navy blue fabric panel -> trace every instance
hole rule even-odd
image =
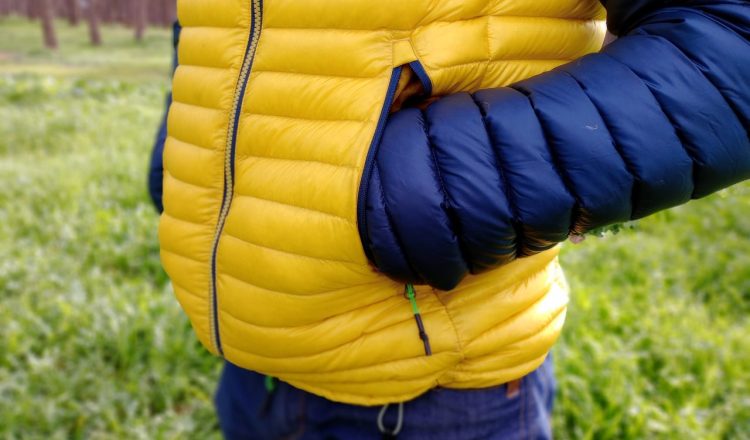
[[[626,34],[635,27],[641,25],[644,21],[651,19],[650,14],[672,8],[685,8],[698,9],[713,8],[717,6],[732,5],[743,7],[747,7],[747,0],[599,0],[607,10],[607,23],[609,31],[616,35],[621,36]]]
[[[411,268],[404,254],[385,202],[379,170],[377,164],[373,169],[370,181],[367,202],[367,220],[368,245],[371,251],[374,264],[383,272],[388,274],[393,278],[403,282],[411,282],[418,283],[423,282]]]
[[[747,134],[738,118],[718,91],[684,54],[671,43],[659,37],[633,35],[615,42],[605,48],[604,52],[626,65],[645,81],[676,128],[684,145],[694,162],[694,172],[695,188],[693,197],[702,197],[745,179],[750,168],[750,148],[742,148],[747,142]]]
[[[648,215],[750,178],[750,6],[743,0],[603,0],[612,31],[624,36],[598,53],[507,88],[446,97],[431,104],[425,112],[409,108],[394,114],[385,129],[383,154],[377,157],[383,193],[368,194],[374,223],[368,238],[371,248],[377,247],[376,265],[396,279],[412,276],[445,291],[456,285],[470,269],[476,271],[544,250],[567,238],[567,234]]]
[[[446,196],[443,191],[428,140],[422,112],[417,109],[406,109],[392,114],[384,131],[377,158],[386,204],[391,212],[396,231],[404,246],[406,257],[414,269],[425,282],[440,289],[451,290],[470,271],[461,251],[458,238],[448,211]]]
[[[159,213],[163,212],[163,177],[164,173],[163,168],[163,155],[167,134],[167,116],[169,107],[172,101],[172,96],[170,92],[167,97],[165,105],[165,111],[153,145],[150,159],[148,177],[148,188],[150,197],[155,207]]]
[[[554,156],[564,171],[564,176],[572,186],[572,190],[580,206],[572,229],[577,233],[582,233],[593,228],[630,219],[631,213],[631,195],[634,182],[615,146],[604,122],[596,109],[574,79],[563,71],[553,71],[519,83],[513,86],[528,96],[542,125],[549,144],[552,148]]]
[[[574,197],[567,191],[562,178],[556,169],[541,126],[526,96],[510,88],[501,88],[481,91],[475,94],[475,100],[481,107],[489,135],[506,179],[510,198],[523,235],[519,237],[520,255],[529,255],[545,250],[566,239],[570,231],[575,203]]]
[[[149,194],[155,207],[159,213],[163,212],[163,153],[167,135],[167,116],[169,107],[172,102],[172,94],[169,93],[166,100],[165,110],[152,150],[149,167],[148,180],[148,184]],[[173,25],[173,61],[172,70],[174,71],[178,64],[177,50],[181,29],[179,22],[175,21]]]
[[[721,25],[747,41],[750,41],[750,11],[748,8],[747,0],[733,0],[735,1],[709,2],[697,8],[717,20],[721,20]]]
[[[445,97],[428,107],[425,114],[428,125],[429,140],[433,150],[441,181],[448,198],[448,208],[457,222],[456,229],[473,274],[513,261],[516,255],[515,232],[511,208],[505,194],[506,190],[480,111],[473,99],[467,92]]]
[[[663,37],[685,54],[722,94],[745,126],[750,126],[750,42],[734,32],[716,24],[712,18],[699,11],[683,10],[673,10],[659,14],[654,22],[645,24],[638,29],[638,33]],[[724,51],[729,47],[735,47],[731,57],[727,57]],[[750,4],[745,8],[747,16],[750,16]],[[681,20],[680,24],[673,24],[677,20]],[[700,40],[700,44],[694,43]]]
[[[605,56],[591,55],[561,68],[576,79],[598,110],[630,172],[636,177],[632,200],[633,210],[631,218],[639,218],[667,208],[679,205],[689,201],[693,192],[692,174],[693,164],[683,147],[674,129],[651,92],[642,81],[629,69],[617,61]]]
[[[607,9],[607,23],[609,31],[616,35],[624,35],[643,14],[652,9],[658,4],[665,4],[665,0],[601,0],[602,5]]]

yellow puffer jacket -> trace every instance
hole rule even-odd
[[[563,326],[568,291],[554,249],[466,279],[450,293],[417,286],[416,299],[431,346],[431,355],[427,355],[402,285],[382,275],[369,264],[362,247],[357,224],[357,198],[366,157],[379,123],[390,85],[395,88],[397,103],[413,92],[414,70],[429,77],[434,95],[502,86],[537,74],[599,49],[604,38],[604,12],[597,0],[265,0],[179,0],[178,9],[182,29],[165,150],[164,211],[160,225],[162,261],[197,334],[208,350],[239,366],[277,377],[295,386],[336,401],[369,405],[408,400],[438,385],[451,388],[477,388],[497,385],[528,374],[542,362]],[[415,70],[404,69],[399,78],[392,78],[394,69],[416,61]]]

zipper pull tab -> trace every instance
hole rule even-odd
[[[429,337],[425,329],[418,304],[416,298],[416,293],[413,284],[406,284],[405,289],[405,295],[409,300],[411,304],[412,310],[419,332],[419,336],[423,343],[425,349],[425,353],[428,357],[432,355]]]

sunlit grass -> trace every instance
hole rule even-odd
[[[105,28],[103,48],[89,48],[84,27],[74,30],[59,22],[61,49],[56,54],[42,49],[39,29],[18,18],[0,23],[0,259],[0,438],[205,438],[218,435],[211,399],[220,363],[200,349],[159,268],[155,214],[146,196],[146,169],[149,151],[162,108],[170,61],[170,39],[168,30],[152,30],[144,44],[134,43],[129,29]],[[555,352],[560,389],[555,424],[558,438],[664,438],[691,439],[750,438],[750,254],[750,185],[746,184],[638,223],[636,229],[600,239],[591,237],[579,246],[567,245],[562,256],[573,290],[567,328]]]

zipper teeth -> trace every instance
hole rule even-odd
[[[225,150],[224,167],[224,195],[213,240],[212,247],[210,294],[210,302],[209,318],[211,343],[219,354],[223,355],[218,327],[216,272],[218,244],[228,215],[233,195],[234,154],[236,145],[238,118],[241,110],[245,89],[253,59],[258,43],[260,32],[259,20],[261,12],[261,0],[251,0],[252,4],[251,29],[250,40],[246,50],[236,88],[229,120],[227,142]]]
[[[373,260],[372,253],[367,243],[367,234],[366,217],[365,213],[367,194],[369,190],[369,181],[371,177],[374,163],[390,109],[393,102],[402,71],[400,66],[393,69],[391,75],[389,84],[386,96],[372,141],[368,152],[366,158],[359,189],[357,203],[357,223],[361,242],[365,253],[369,260]]]

